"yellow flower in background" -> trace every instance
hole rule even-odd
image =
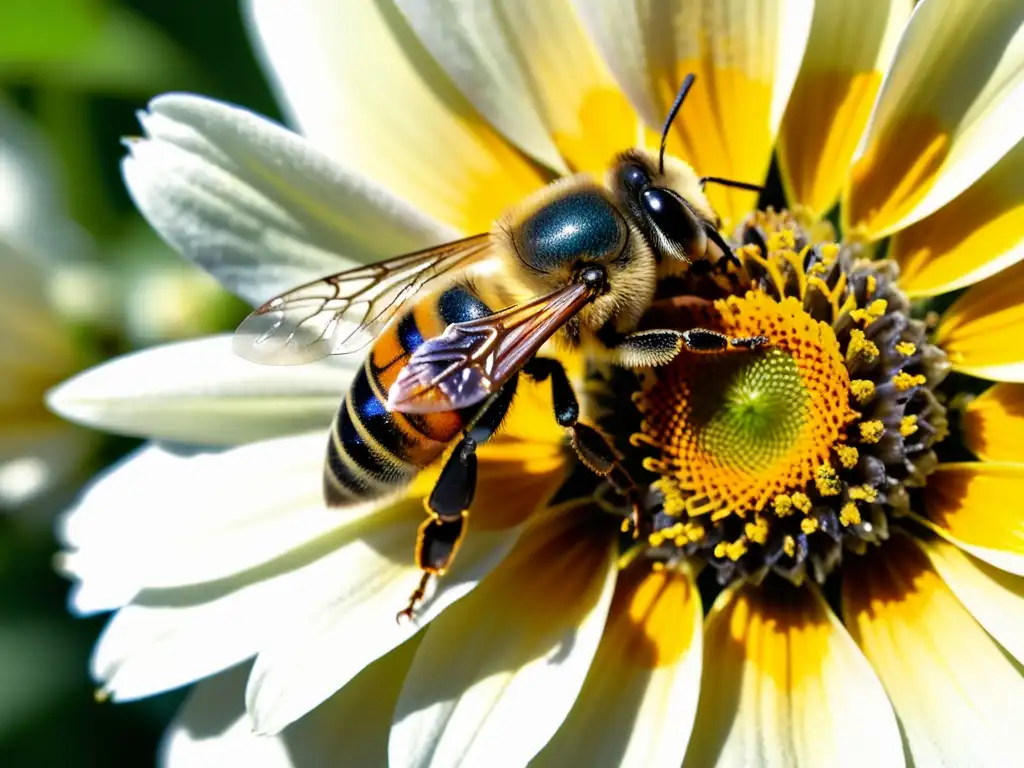
[[[905,765],[905,749],[916,765],[1007,765],[1024,722],[1021,629],[1024,618],[1024,460],[1021,449],[1024,211],[1024,13],[1015,2],[710,2],[667,7],[633,2],[468,3],[251,1],[253,30],[302,139],[249,113],[198,97],[175,95],[153,101],[124,169],[135,202],[162,236],[252,304],[323,274],[487,228],[498,213],[562,173],[599,170],[621,149],[654,136],[685,73],[698,76],[668,146],[706,176],[763,182],[774,151],[791,212],[752,214],[753,193],[709,187],[709,197],[737,242],[737,268],[691,280],[685,292],[716,302],[712,322],[733,335],[768,335],[765,354],[678,360],[641,378],[594,382],[587,408],[650,482],[651,533],[635,548],[591,499],[552,498],[573,463],[540,388],[522,399],[501,436],[483,448],[473,533],[414,627],[393,622],[416,578],[411,546],[428,477],[404,500],[347,515],[324,509],[319,493],[324,432],[358,360],[339,358],[299,368],[265,369],[232,357],[227,336],[156,348],[108,363],[56,389],[50,402],[63,414],[99,427],[193,445],[234,446],[216,453],[150,445],[98,480],[64,522],[65,570],[77,579],[73,603],[82,613],[118,609],[97,647],[92,670],[108,696],[129,700],[217,675],[197,686],[164,744],[167,765],[238,761],[282,766],[332,762],[395,765]],[[838,244],[821,218],[838,201],[844,239]],[[984,380],[1000,382],[962,409],[949,409]],[[955,301],[930,298],[970,285]]]
[[[46,147],[30,127],[13,109],[0,103],[0,327],[0,478],[0,512],[27,511],[44,508],[45,494],[65,487],[75,473],[80,472],[96,437],[48,412],[44,403],[45,391],[92,361],[92,355],[79,344],[53,302],[50,287],[62,263],[81,257],[85,239],[61,208]]]

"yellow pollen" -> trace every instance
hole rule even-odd
[[[855,503],[849,502],[840,509],[840,523],[844,526],[856,525],[860,524],[862,520],[860,512]]]
[[[754,522],[746,524],[744,530],[746,538],[755,543],[762,544],[766,542],[769,531],[769,526],[767,521],[762,518],[757,518]]]
[[[902,371],[893,377],[893,383],[899,391],[904,392],[914,387],[925,384],[927,380],[925,376],[920,374],[916,375],[912,375]]]
[[[810,511],[812,505],[809,497],[805,494],[801,492],[796,492],[791,495],[793,506],[798,510],[806,514]]]
[[[870,444],[877,443],[881,438],[884,432],[884,424],[879,420],[873,420],[871,421],[863,422],[859,424],[860,433],[862,442]]]
[[[794,537],[790,535],[785,535],[783,542],[783,549],[786,555],[790,557],[794,557],[796,550],[796,543]]]
[[[872,362],[878,357],[879,353],[878,347],[872,342],[866,339],[864,332],[859,329],[853,329],[850,334],[850,338],[847,349],[847,360],[851,362],[859,357],[866,362]]]
[[[781,518],[789,516],[793,511],[793,500],[789,495],[783,494],[778,494],[773,501],[773,507],[777,516]]]
[[[826,243],[819,246],[818,251],[820,255],[822,262],[827,265],[831,265],[839,254],[840,248],[838,244],[834,243]]]
[[[877,299],[870,303],[866,308],[853,310],[850,313],[851,317],[857,322],[867,325],[873,321],[884,316],[887,309],[887,301],[883,299]]]
[[[689,542],[698,542],[706,536],[706,530],[702,525],[690,522],[684,524],[682,534]]]
[[[836,452],[840,462],[845,469],[853,469],[857,465],[859,458],[859,453],[858,449],[852,446],[843,445],[836,448]]]
[[[841,484],[835,471],[830,465],[823,464],[816,470],[815,484],[818,491],[822,496],[831,496],[838,495],[841,490]]]
[[[875,393],[875,384],[869,380],[855,380],[851,381],[850,389],[854,397],[858,403],[863,404],[873,397]]]
[[[899,430],[900,434],[904,437],[908,437],[918,431],[917,421],[918,417],[915,415],[907,415],[902,418]]]
[[[868,274],[866,281],[866,291],[868,295],[872,294],[876,291],[877,287],[877,278],[872,274]]]
[[[654,561],[651,566],[653,571],[658,572],[664,571],[667,567],[663,561]]]
[[[904,341],[896,344],[895,347],[896,351],[902,355],[909,357],[913,355],[917,350],[916,345],[910,342]]]
[[[849,498],[854,501],[862,501],[872,503],[876,501],[878,493],[874,487],[867,485],[853,486],[849,488]]]
[[[819,521],[815,518],[804,518],[800,523],[801,530],[808,535],[819,529]]]
[[[787,229],[772,232],[765,241],[769,251],[780,251],[786,249],[793,249],[796,243],[794,232]]]

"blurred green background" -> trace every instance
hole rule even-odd
[[[232,327],[243,314],[242,307],[161,243],[139,217],[126,193],[120,175],[121,137],[139,132],[135,114],[155,94],[178,90],[192,91],[233,102],[275,118],[280,116],[248,43],[237,3],[231,0],[0,0],[0,97],[48,142],[59,201],[83,233],[72,253],[43,254],[54,261],[46,279],[60,281],[58,307],[87,360],[99,360],[159,342]],[[88,673],[88,656],[106,618],[75,619],[66,612],[67,582],[54,572],[54,522],[86,477],[137,445],[133,441],[104,436],[62,488],[31,504],[31,509],[0,508],[0,766],[152,765],[159,737],[183,696],[181,692],[130,704],[96,703]]]

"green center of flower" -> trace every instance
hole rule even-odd
[[[725,466],[749,473],[760,473],[786,455],[798,438],[806,419],[805,409],[808,396],[796,364],[790,355],[778,349],[771,349],[761,353],[729,356],[707,364],[707,385],[695,389],[692,400],[692,420],[707,453],[715,457]]]

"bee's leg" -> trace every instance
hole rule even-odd
[[[467,527],[468,511],[473,502],[477,483],[477,463],[476,448],[493,434],[504,417],[515,393],[518,378],[513,378],[472,423],[463,438],[448,458],[432,491],[425,503],[429,517],[419,528],[415,552],[416,563],[423,572],[419,585],[413,593],[406,608],[398,614],[398,619],[412,619],[415,608],[424,597],[426,588],[432,576],[442,576],[451,564],[462,541]]]
[[[711,353],[737,349],[753,350],[767,343],[767,338],[763,336],[733,338],[711,329],[696,328],[685,331],[661,329],[635,332],[625,337],[613,348],[616,354],[615,361],[618,365],[629,368],[645,368],[662,366],[672,361],[683,349],[697,353]]]
[[[556,421],[570,431],[573,447],[583,464],[594,473],[606,479],[616,492],[632,506],[629,523],[636,535],[639,531],[640,515],[640,491],[622,463],[608,436],[592,426],[579,421],[579,403],[563,366],[557,360],[535,357],[523,367],[522,371],[537,381],[550,380]]]
[[[669,330],[648,330],[635,332],[626,336],[614,347],[615,361],[620,366],[633,369],[663,366],[672,361],[684,347],[684,342],[680,332]]]
[[[768,340],[765,336],[743,337],[730,337],[715,330],[696,328],[679,333],[683,344],[689,351],[699,353],[711,353],[725,351],[729,349],[738,349],[753,350],[767,344]]]
[[[453,560],[466,532],[467,515],[464,511],[456,515],[446,518],[440,516],[428,518],[419,526],[416,544],[415,556],[418,567],[423,571],[419,584],[413,592],[405,609],[399,612],[396,618],[399,621],[412,619],[417,605],[423,600],[431,577],[443,575]]]

